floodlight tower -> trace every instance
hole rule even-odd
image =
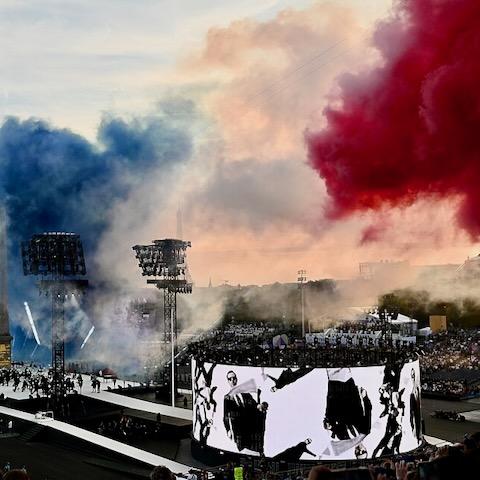
[[[85,275],[86,271],[83,248],[79,235],[73,233],[57,232],[46,233],[33,235],[29,241],[21,242],[24,275],[41,275],[42,279],[38,284],[40,292],[51,296],[52,302],[52,358],[53,382],[51,395],[55,414],[62,414],[63,400],[66,394],[64,381],[65,367],[65,333],[64,328],[65,300],[68,295],[80,295],[85,291],[88,285],[88,280],[78,278]]]
[[[164,239],[162,240],[154,240],[151,245],[137,245],[132,247],[136,254],[143,276],[154,277],[147,279],[147,284],[153,284],[159,289],[164,291],[164,343],[171,343],[171,382],[172,406],[175,406],[175,359],[177,344],[177,316],[176,299],[177,293],[192,293],[192,284],[189,277],[186,261],[186,249],[191,246],[191,242],[177,239]]]
[[[297,272],[298,276],[297,281],[298,281],[298,285],[301,292],[301,318],[302,334],[302,338],[305,338],[305,305],[304,290],[304,286],[307,280],[306,273],[307,275],[306,269],[302,269]],[[311,333],[310,330],[310,322],[309,325],[309,333]]]

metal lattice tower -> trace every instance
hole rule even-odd
[[[56,414],[61,414],[66,393],[64,381],[65,369],[65,331],[64,327],[65,311],[65,300],[68,295],[78,295],[84,292],[88,285],[88,280],[77,278],[86,274],[86,270],[82,244],[79,235],[62,232],[50,232],[35,235],[28,241],[22,242],[22,255],[24,275],[41,275],[42,279],[39,283],[40,292],[51,296],[52,302],[52,363],[53,375],[52,394],[53,408]]]
[[[192,284],[189,280],[188,270],[186,262],[186,249],[191,246],[190,242],[174,239],[164,239],[162,240],[154,240],[152,245],[137,245],[132,247],[136,254],[143,276],[152,277],[156,278],[147,279],[147,284],[152,284],[164,291],[164,342],[176,342],[177,330],[176,297],[177,293],[192,293]]]
[[[5,210],[3,206],[0,206],[0,368],[10,368],[11,364],[11,342],[12,338],[10,334],[9,322],[8,301],[7,263],[7,223]]]
[[[387,345],[392,345],[393,338],[392,331],[391,317],[392,313],[389,312],[385,309],[379,309],[378,313],[380,324],[381,334],[382,338]]]
[[[177,293],[187,294],[192,292],[192,284],[189,277],[186,261],[186,249],[192,246],[190,242],[177,239],[164,239],[162,240],[154,240],[151,245],[137,245],[132,247],[136,254],[143,276],[154,277],[147,279],[147,284],[152,284],[164,292],[164,343],[171,343],[172,361],[172,403],[174,406],[175,396],[175,389],[174,385],[175,379],[175,358],[177,347]]]

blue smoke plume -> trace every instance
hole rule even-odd
[[[127,198],[132,189],[141,187],[142,180],[155,170],[164,169],[167,174],[178,165],[187,162],[192,152],[192,139],[187,129],[172,120],[167,113],[163,112],[158,115],[128,120],[111,117],[103,119],[98,130],[98,144],[92,143],[85,138],[66,129],[58,129],[41,120],[31,119],[22,121],[16,118],[7,118],[0,128],[0,194],[9,218],[9,286],[12,332],[20,335],[15,316],[23,315],[22,306],[26,295],[32,293],[33,279],[24,278],[21,268],[19,241],[29,239],[32,234],[48,231],[71,231],[80,234],[84,245],[89,280],[95,287],[95,271],[88,268],[88,259],[94,257],[99,239],[109,227],[110,211],[117,201]],[[20,336],[15,339],[15,351],[26,343]]]

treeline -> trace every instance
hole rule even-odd
[[[429,292],[422,290],[406,289],[396,290],[390,293],[382,295],[379,299],[379,308],[413,317],[419,321],[419,329],[429,325],[429,315],[446,315],[449,327],[466,328],[480,327],[480,304],[477,300],[467,297],[459,299],[455,301],[432,298]]]
[[[299,286],[294,283],[286,284],[276,283],[260,287],[256,286],[232,287],[227,290],[222,324],[237,323],[252,323],[271,322],[288,328],[300,321],[301,297]],[[308,299],[305,313],[307,319],[310,314],[309,307],[312,299],[323,299],[333,301],[338,295],[336,284],[332,279],[321,280],[308,282],[304,285],[305,295]]]

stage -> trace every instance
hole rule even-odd
[[[93,444],[152,466],[162,465],[166,466],[173,472],[177,474],[186,474],[193,467],[188,465],[182,464],[131,446],[126,444],[89,431],[54,419],[38,419],[35,415],[11,408],[0,406],[0,414],[20,419],[62,432]]]
[[[159,413],[164,416],[180,419],[191,422],[192,420],[192,410],[156,403],[150,402],[132,397],[103,390],[99,393],[87,392],[82,392],[82,395],[87,397],[117,405],[123,407],[155,414]]]
[[[94,399],[110,403],[125,408],[156,414],[160,413],[163,416],[179,419],[192,422],[192,410],[147,401],[124,395],[113,392],[114,388],[120,386],[124,387],[130,385],[134,387],[141,385],[136,382],[121,380],[117,380],[115,386],[112,379],[104,379],[100,377],[100,392],[92,391],[90,377],[87,375],[82,375],[83,381],[83,385],[81,390],[79,390],[80,395]],[[21,390],[21,385],[14,391],[12,382],[7,386],[0,386],[0,394],[3,393],[6,398],[10,398],[16,400],[25,400],[29,398],[30,392]]]

